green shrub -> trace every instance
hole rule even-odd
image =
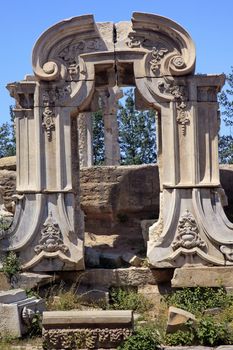
[[[7,231],[10,227],[12,223],[12,220],[8,220],[10,219],[8,218],[1,217],[0,220],[0,231]]]
[[[198,314],[203,313],[203,311],[209,308],[222,307],[227,307],[233,304],[232,296],[228,296],[225,290],[221,287],[217,288],[201,287],[197,287],[193,288],[185,288],[176,291],[172,294],[165,297],[165,300],[169,306],[173,305],[174,306],[184,309],[197,315]]]
[[[119,350],[155,350],[160,348],[159,343],[160,345],[160,342],[159,335],[154,326],[146,326],[138,328],[133,335],[126,339],[122,345],[117,348]]]
[[[217,323],[212,316],[204,316],[206,317],[202,317],[198,323],[196,330],[196,334],[197,338],[199,344],[203,345],[208,346],[208,345],[213,346],[221,345],[230,344],[231,340],[231,336],[230,331],[227,324],[225,323]]]
[[[139,294],[134,290],[118,288],[112,288],[110,291],[110,309],[119,310],[132,310],[140,313],[144,313],[150,309],[152,304],[151,303],[144,295],[140,294]]]
[[[33,317],[30,323],[30,327],[27,333],[29,338],[40,336],[42,336],[42,314],[38,313],[36,313]]]
[[[19,273],[21,270],[20,262],[16,254],[16,253],[11,251],[4,257],[3,261],[3,265],[2,270],[8,278],[11,278]]]
[[[193,345],[194,339],[195,339],[195,335],[194,330],[184,331],[179,330],[174,333],[168,334],[166,334],[164,341],[166,345],[175,346],[189,346]]]

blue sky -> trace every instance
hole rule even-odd
[[[71,17],[84,14],[94,14],[96,21],[111,21],[116,22],[124,20],[130,20],[133,11],[153,13],[168,17],[182,25],[191,35],[196,45],[197,55],[196,73],[229,73],[230,68],[233,64],[233,0],[175,0],[81,0],[42,0],[38,1],[30,0],[1,0],[0,5],[1,20],[0,25],[1,60],[0,71],[0,124],[9,119],[9,105],[14,103],[5,87],[7,83],[23,79],[26,74],[31,74],[31,54],[34,43],[43,31],[60,20]]]

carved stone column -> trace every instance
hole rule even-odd
[[[93,164],[93,140],[92,119],[92,113],[90,112],[82,112],[84,113],[79,113],[78,118],[78,129],[79,149],[79,153],[80,167],[91,167]]]
[[[224,82],[224,76],[191,76],[187,78],[177,79],[175,83],[166,85],[159,83],[160,90],[164,95],[169,94],[174,97],[170,102],[162,105],[161,116],[162,164],[160,164],[161,196],[160,220],[150,228],[150,236],[148,244],[148,256],[152,265],[156,267],[179,267],[186,264],[219,265],[233,264],[232,252],[233,238],[233,225],[229,223],[223,211],[220,198],[221,192],[221,187],[219,179],[218,152],[218,132],[219,128],[217,94]]]
[[[104,122],[104,133],[105,155],[105,165],[120,165],[120,150],[118,137],[119,137],[117,117],[118,101],[123,95],[122,91],[116,86],[115,87],[106,89],[99,90],[99,94],[101,99],[101,105],[103,114]]]

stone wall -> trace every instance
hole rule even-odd
[[[145,252],[145,246],[141,232],[141,220],[158,218],[159,212],[159,184],[158,169],[157,165],[142,165],[138,166],[124,166],[118,167],[114,166],[83,168],[81,171],[81,198],[82,208],[85,214],[86,246],[92,247],[101,252],[120,252],[133,251],[134,253]],[[11,211],[12,199],[11,197],[15,190],[16,165],[14,157],[0,159],[0,189],[3,194],[3,200],[6,207]],[[228,205],[225,210],[229,218],[233,220],[233,165],[222,165],[220,173],[221,177],[221,182],[228,198]]]

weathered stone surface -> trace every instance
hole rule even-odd
[[[233,287],[233,267],[229,266],[225,267],[215,267],[217,266],[209,267],[203,267],[199,266],[197,267],[193,266],[195,267],[191,267],[179,268],[175,269],[174,276],[171,282],[173,287],[193,287],[197,286],[208,287],[217,287],[221,286],[228,287]]]
[[[20,301],[27,298],[25,290],[21,289],[11,289],[13,290],[4,291],[0,292],[0,303],[7,304]]]
[[[43,342],[47,345],[46,349],[60,349],[65,347],[72,349],[75,344],[79,343],[81,348],[105,348],[103,349],[115,348],[122,343],[122,341],[132,334],[133,326],[133,315],[132,311],[117,311],[109,310],[105,311],[101,310],[94,310],[92,311],[60,311],[44,312],[42,324],[43,324]]]
[[[188,321],[192,321],[194,324],[196,320],[195,315],[194,315],[191,313],[179,308],[171,306],[168,311],[168,318],[166,332],[168,333],[172,333],[178,330],[185,330],[185,323]]]
[[[126,262],[132,266],[138,267],[142,266],[143,262],[143,259],[136,255],[132,253],[125,253],[122,255],[122,259]]]
[[[108,305],[109,303],[109,292],[108,288],[99,287],[97,286],[93,286],[93,288],[85,289],[79,288],[78,290],[79,300],[83,303],[96,304],[101,303],[101,305]]]
[[[11,170],[15,171],[16,169],[16,156],[10,156],[12,157],[8,157],[0,158],[0,170]]]
[[[91,269],[87,270],[83,273],[73,272],[72,273],[68,272],[59,274],[60,278],[66,281],[73,282],[78,282],[82,285],[95,285],[102,286],[107,288],[113,286],[140,286],[148,284],[155,285],[159,283],[165,282],[169,282],[171,280],[173,273],[173,269],[157,269],[143,268],[129,267],[131,268],[107,269],[100,268],[96,269]]]
[[[16,172],[13,170],[0,170],[0,191],[3,202],[4,203],[0,203],[0,204],[4,204],[5,207],[7,211],[13,212],[14,210],[14,205],[12,196],[15,194],[16,182]]]
[[[200,346],[197,345],[193,346],[165,346],[164,345],[163,350],[214,350],[214,348],[212,347]],[[233,349],[225,349],[225,348],[225,346],[221,347],[222,348],[224,348],[224,350],[229,350],[233,350]],[[219,350],[218,346],[216,349],[215,347],[215,350]],[[222,350],[223,350],[223,349],[220,349]]]
[[[10,289],[11,287],[10,281],[9,280],[6,275],[2,272],[0,272],[0,291],[6,291]]]
[[[85,247],[85,265],[88,267],[96,267],[100,266],[100,253],[95,250],[94,248],[90,247]]]
[[[14,337],[19,337],[22,335],[21,331],[21,327],[20,320],[18,314],[18,309],[17,304],[0,304],[0,315],[1,313],[0,322],[0,333],[2,334],[6,334],[10,335]]]
[[[34,297],[27,298],[25,290],[19,289],[14,289],[4,292],[0,292],[0,334],[6,334],[15,337],[20,337],[27,332],[31,324],[32,319],[36,313],[42,313],[45,309],[45,304],[43,299],[38,299]]]
[[[142,235],[144,239],[145,244],[147,244],[147,242],[149,239],[149,228],[157,221],[155,220],[142,220],[141,223]]]
[[[97,249],[97,255],[103,251],[118,251],[126,253],[131,251],[131,248],[135,248],[134,253],[140,251],[145,245],[144,239],[147,240],[148,226],[144,234],[141,227],[141,221],[138,220],[138,214],[144,217],[146,221],[151,217],[158,218],[159,208],[159,182],[157,165],[143,165],[141,166],[107,167],[101,167],[85,168],[81,170],[81,203],[86,215],[85,220],[86,229],[87,233],[85,239],[87,245]],[[228,205],[224,209],[230,218],[233,211],[233,165],[221,165],[220,169],[221,183],[225,190],[228,200]],[[0,172],[0,182],[5,183],[5,188],[3,185],[4,201],[10,209],[12,200],[11,194],[15,192],[15,173],[11,171]],[[16,157],[12,157],[12,164]],[[149,181],[149,186],[145,183]],[[99,266],[95,264],[89,266]]]
[[[63,325],[68,328],[72,325],[81,325],[83,326],[88,325],[93,328],[97,325],[104,324],[108,325],[111,324],[115,325],[118,324],[132,326],[133,316],[133,312],[128,310],[96,310],[88,311],[90,310],[80,311],[74,311],[45,311],[43,314],[43,319],[42,323],[44,328],[49,327],[52,325],[56,326]]]
[[[118,253],[102,253],[100,256],[100,264],[102,267],[109,268],[117,268],[122,266],[122,262],[121,255]]]
[[[54,274],[48,275],[50,274],[34,273],[28,272],[24,272],[19,274],[14,279],[13,285],[15,289],[16,288],[31,289],[38,287],[46,285],[55,282],[57,278]]]

